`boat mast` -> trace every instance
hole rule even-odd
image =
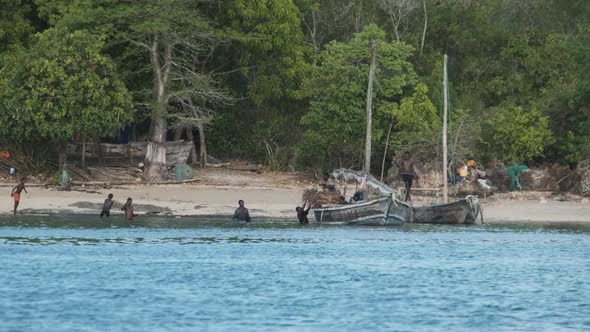
[[[448,203],[448,182],[447,178],[448,174],[447,145],[447,131],[448,103],[448,84],[447,61],[447,56],[445,53],[444,57],[443,80],[444,99],[443,104],[443,165],[443,203]]]
[[[376,53],[376,45],[375,40],[371,40],[370,43],[371,57],[369,77],[368,84],[367,92],[366,113],[366,125],[365,158],[364,171],[368,174],[370,174],[371,154],[372,132],[372,112],[373,84],[375,71]]]

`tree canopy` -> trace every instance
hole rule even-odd
[[[56,143],[63,143],[73,138],[75,134],[86,134],[90,136],[113,136],[120,127],[130,122],[132,115],[131,97],[124,84],[117,76],[115,67],[110,59],[100,52],[104,42],[103,38],[83,30],[79,30],[71,32],[65,29],[49,29],[34,36],[32,44],[29,48],[20,48],[9,56],[5,57],[6,62],[1,71],[1,88],[0,129],[2,135],[21,142],[34,141],[38,142],[47,140]]]
[[[275,161],[278,168],[296,165],[301,169],[329,168],[342,165],[359,166],[364,137],[366,90],[370,55],[369,40],[377,42],[377,61],[374,95],[373,151],[377,158],[409,150],[426,161],[439,157],[442,92],[442,56],[448,54],[451,110],[450,138],[454,158],[500,159],[523,162],[563,162],[573,166],[590,157],[590,7],[585,0],[492,0],[468,1],[410,0],[263,0],[257,1],[235,0],[204,1],[184,0],[127,1],[113,0],[0,0],[0,133],[2,140],[67,142],[80,130],[99,136],[110,135],[119,127],[130,122],[157,150],[179,128],[198,129],[199,139],[207,133],[210,153],[223,158],[246,158],[261,162]]]

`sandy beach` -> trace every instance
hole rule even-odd
[[[23,214],[98,214],[104,200],[109,193],[113,193],[115,202],[112,213],[116,215],[121,213],[118,208],[128,197],[133,197],[137,214],[152,214],[182,216],[230,216],[237,206],[237,201],[243,198],[253,218],[266,217],[296,219],[294,208],[301,203],[301,196],[304,190],[313,186],[313,182],[295,173],[268,173],[260,174],[216,169],[199,172],[195,175],[201,180],[191,184],[150,185],[130,185],[111,188],[76,187],[70,191],[60,191],[56,189],[30,186],[28,195],[23,193],[19,210]],[[565,199],[561,196],[544,193],[522,192],[524,193],[500,194],[482,199],[485,222],[493,224],[520,223],[563,223],[590,224],[590,204],[587,199],[572,197]],[[0,200],[0,213],[11,214],[13,201],[10,196],[11,187],[4,183],[5,199]],[[435,198],[425,197],[415,204],[433,203]]]

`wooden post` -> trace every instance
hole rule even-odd
[[[448,173],[447,164],[448,166],[447,153],[447,128],[448,106],[448,87],[447,60],[447,56],[445,53],[444,57],[443,80],[443,91],[444,96],[443,101],[443,149],[443,203],[448,203],[448,183],[447,179]]]
[[[86,170],[86,164],[85,160],[86,154],[86,146],[85,135],[83,136],[82,149],[82,154],[81,165],[83,170]]]
[[[384,170],[385,164],[389,141],[390,139],[390,135],[394,122],[394,117],[392,116],[387,136],[385,148],[383,158],[381,172],[380,181],[383,182]]]
[[[204,124],[201,122],[197,124],[197,127],[199,135],[200,147],[199,151],[200,155],[199,154],[200,167],[202,168],[206,168],[207,166],[207,154],[205,137]]]
[[[58,148],[58,156],[59,170],[60,178],[64,169],[67,158],[66,150],[67,144],[68,143],[59,143]]]
[[[371,56],[370,68],[368,84],[367,92],[366,113],[366,130],[365,153],[365,161],[364,168],[365,172],[370,174],[371,158],[372,129],[372,110],[373,88],[373,84],[375,71],[376,55],[376,44],[375,40],[371,40],[370,44]]]

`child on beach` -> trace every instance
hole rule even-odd
[[[14,207],[13,214],[16,215],[17,208],[19,204],[20,200],[20,195],[23,190],[28,194],[28,193],[25,187],[25,179],[26,178],[22,177],[20,183],[18,184],[12,189],[11,196],[14,200]]]
[[[106,217],[110,217],[110,210],[113,204],[112,198],[113,199],[113,193],[109,194],[107,199],[105,199],[100,216],[101,218],[106,215]]]

